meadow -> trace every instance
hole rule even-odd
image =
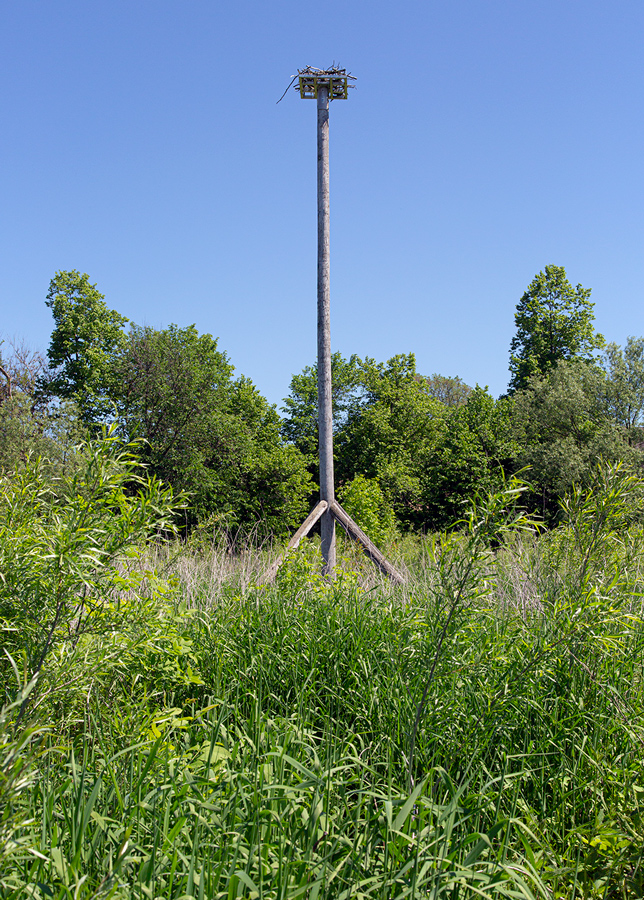
[[[71,475],[57,501],[39,493],[34,471],[17,484],[4,480],[2,572],[19,571],[0,587],[5,642],[3,675],[6,700],[0,723],[0,898],[260,898],[266,900],[377,898],[641,898],[644,894],[644,783],[643,654],[644,527],[640,523],[644,483],[621,464],[599,467],[588,488],[575,490],[563,501],[560,525],[544,531],[521,510],[522,484],[514,478],[495,493],[471,500],[459,525],[445,533],[393,539],[386,552],[407,577],[403,587],[389,584],[339,535],[341,564],[335,580],[322,579],[317,539],[307,540],[287,558],[272,585],[258,582],[279,548],[201,531],[184,543],[145,536],[145,525],[164,505],[148,485],[147,502],[119,492],[132,473],[122,453],[100,450],[83,477]],[[52,511],[38,532],[29,516],[38,501]],[[58,590],[51,626],[47,604]]]

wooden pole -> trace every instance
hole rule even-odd
[[[336,519],[347,532],[361,544],[366,554],[380,570],[397,583],[404,583],[404,576],[398,572],[337,502],[334,495],[333,438],[333,411],[330,328],[330,216],[329,193],[329,105],[332,90],[336,98],[347,98],[347,76],[345,70],[333,69],[325,72],[310,68],[298,71],[300,78],[299,91],[302,98],[317,98],[317,161],[318,242],[317,327],[318,413],[320,488],[320,501],[290,541],[287,549],[295,547],[319,519],[321,526],[321,546],[324,574],[331,575],[336,565],[335,524]],[[260,583],[272,581],[285,555],[281,554],[261,579]]]
[[[334,498],[332,382],[331,363],[330,317],[330,214],[329,191],[329,86],[319,84],[317,98],[317,193],[318,215],[318,307],[317,330],[318,348],[317,359],[318,381],[318,407],[320,499],[332,505]],[[321,550],[324,562],[324,574],[332,574],[336,561],[335,534],[335,519],[328,507],[321,517]]]

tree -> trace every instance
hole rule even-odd
[[[75,400],[85,425],[94,425],[109,416],[114,385],[115,359],[125,345],[124,327],[128,320],[117,312],[108,308],[96,286],[90,283],[88,275],[72,271],[58,271],[50,283],[46,304],[52,311],[55,325],[47,354],[54,375],[45,387],[48,395]]]
[[[624,350],[615,343],[609,343],[605,349],[602,365],[607,377],[606,394],[608,410],[617,423],[631,430],[641,423],[644,410],[644,338],[629,336]]]
[[[12,395],[12,379],[11,374],[6,365],[3,359],[1,348],[3,341],[0,341],[0,375],[4,381],[0,383],[0,402],[7,399],[11,399]]]
[[[117,369],[119,389],[118,406],[127,437],[144,437],[143,458],[155,475],[175,488],[183,490],[191,497],[187,518],[189,526],[206,520],[217,521],[224,527],[250,529],[258,526],[265,532],[283,533],[305,516],[310,483],[304,458],[296,448],[283,446],[278,415],[247,378],[233,379],[233,366],[210,334],[200,334],[194,325],[184,328],[173,325],[163,330],[133,325]]]
[[[431,381],[417,375],[414,354],[396,356],[383,365],[368,359],[361,364],[363,393],[350,412],[347,424],[338,437],[338,478],[341,483],[359,474],[378,481],[387,502],[392,504],[399,522],[407,528],[429,530],[447,527],[462,516],[464,503],[475,494],[495,490],[502,480],[503,472],[513,469],[517,448],[512,433],[510,415],[512,402],[508,399],[496,401],[485,388],[475,387],[463,403],[448,406],[436,399]]]
[[[512,416],[515,438],[520,448],[517,457],[517,466],[530,466],[528,478],[535,487],[533,498],[546,518],[553,516],[558,511],[558,500],[575,484],[586,484],[599,459],[610,462],[622,459],[636,461],[635,451],[630,450],[625,430],[616,426],[607,413],[605,404],[606,378],[599,367],[580,359],[561,360],[547,375],[536,375],[531,378],[526,389],[517,392],[513,398]]]
[[[429,393],[445,405],[449,407],[458,407],[465,403],[471,394],[473,389],[469,386],[458,376],[454,377],[444,376],[435,373],[430,377],[426,377],[425,380]]]
[[[343,381],[333,387],[338,391],[335,439],[335,472],[339,497],[358,495],[363,506],[367,484],[370,493],[380,489],[384,509],[393,508],[399,523],[407,528],[428,529],[443,527],[461,516],[463,501],[477,491],[496,487],[502,466],[511,466],[515,451],[509,424],[509,401],[497,402],[482,388],[471,389],[460,379],[434,375],[429,379],[417,373],[414,354],[400,354],[383,363],[370,359],[335,360]],[[314,409],[315,381],[310,368],[291,383],[299,388],[288,409],[301,409]],[[297,435],[298,421],[294,416],[288,427]]]
[[[513,402],[506,397],[496,401],[486,389],[476,386],[463,404],[449,409],[444,426],[435,444],[417,460],[421,487],[420,501],[416,514],[418,526],[435,529],[448,527],[462,517],[465,504],[474,496],[496,491],[503,483],[504,474],[516,469],[515,460],[519,449],[512,432],[511,418]]]
[[[35,410],[29,396],[17,391],[11,398],[0,404],[0,474],[27,465],[31,457],[42,457],[42,469],[51,475],[62,474],[74,468],[77,444],[87,435],[79,420],[78,412],[72,401],[66,401]]]
[[[349,405],[346,423],[337,437],[336,477],[339,485],[351,481],[359,474],[378,481],[387,502],[392,504],[399,520],[408,526],[418,524],[422,486],[420,478],[419,461],[440,438],[446,415],[446,407],[431,395],[425,379],[418,375],[414,354],[400,354],[382,364],[368,358],[359,363],[360,392]]]
[[[293,376],[290,386],[290,394],[284,401],[282,431],[284,438],[304,453],[317,468],[318,440],[317,373],[317,364],[304,368],[301,374]],[[347,361],[337,352],[332,355],[332,392],[334,433],[338,433],[345,423],[350,403],[360,391],[360,359],[354,354]]]
[[[78,411],[73,401],[53,402],[41,388],[48,383],[49,373],[43,354],[29,349],[24,343],[12,343],[8,354],[0,357],[0,372],[5,382],[0,384],[0,473],[12,470],[16,467],[26,465],[31,457],[41,456],[43,460],[43,469],[51,474],[61,474],[73,467],[76,446],[86,435],[79,420]]]
[[[10,341],[10,352],[4,356],[0,348],[0,374],[5,380],[4,385],[0,385],[0,400],[9,399],[17,392],[30,396],[35,406],[44,400],[39,394],[39,387],[42,382],[46,382],[48,375],[48,369],[46,361],[41,352],[31,350],[25,342]],[[0,340],[0,346],[4,343]]]
[[[533,376],[547,374],[560,361],[574,358],[591,359],[593,351],[604,346],[604,338],[595,332],[592,324],[594,320],[593,309],[594,305],[590,300],[591,290],[578,285],[574,289],[567,278],[564,267],[549,265],[535,277],[517,305],[515,317],[517,332],[511,342],[510,371],[512,375],[509,391],[513,392],[525,387]]]

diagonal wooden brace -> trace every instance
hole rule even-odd
[[[258,584],[268,583],[272,582],[288,551],[297,547],[302,538],[306,536],[328,508],[328,504],[326,500],[320,500],[300,527],[291,538],[285,550],[266,571],[259,580]]]
[[[405,580],[403,576],[386,558],[376,546],[344,510],[337,501],[333,500],[330,504],[330,511],[338,523],[357,541],[361,544],[364,551],[380,571],[387,575],[394,583],[403,584]]]
[[[404,576],[391,564],[376,546],[340,505],[337,501],[333,500],[329,505],[326,500],[321,500],[312,511],[290,540],[285,550],[266,571],[259,580],[258,585],[272,582],[288,551],[297,547],[302,538],[306,536],[328,508],[336,521],[343,527],[345,531],[361,545],[365,553],[382,573],[387,575],[394,583],[401,584],[405,582]]]

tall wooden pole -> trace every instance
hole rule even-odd
[[[317,343],[319,459],[320,473],[320,499],[327,502],[330,507],[334,500],[333,429],[330,318],[330,214],[329,191],[329,87],[319,84],[317,96],[317,187],[318,221]],[[335,520],[329,507],[321,516],[321,549],[324,562],[324,574],[332,574],[336,562],[335,531]]]
[[[402,583],[405,579],[389,562],[334,498],[333,439],[333,409],[330,330],[330,218],[329,193],[329,100],[347,98],[348,79],[356,80],[343,69],[335,67],[327,71],[308,67],[298,71],[300,97],[304,99],[317,99],[317,161],[318,239],[318,308],[317,329],[318,412],[320,487],[320,501],[291,539],[287,549],[294,548],[319,520],[321,525],[321,547],[325,574],[332,575],[336,562],[335,525],[336,519],[347,533],[356,539],[376,566],[395,582]],[[264,574],[262,582],[272,580],[285,556],[283,553]]]

